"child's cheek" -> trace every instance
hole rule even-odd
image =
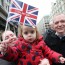
[[[25,36],[24,34],[23,37],[26,41],[27,37],[26,34]]]
[[[32,37],[35,38],[36,38],[36,31],[33,35],[32,33]]]

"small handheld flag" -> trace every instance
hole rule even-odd
[[[38,13],[38,8],[32,6],[17,0],[12,0],[12,1],[9,11],[7,21],[9,22],[10,21],[14,21],[15,19],[16,22],[20,22],[25,24],[26,25],[30,25],[35,26],[36,24]]]

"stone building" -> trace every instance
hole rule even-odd
[[[0,0],[0,39],[1,37],[1,33],[5,30],[6,24],[8,22],[6,22],[8,14],[9,8],[9,7],[11,0]],[[17,25],[15,25],[11,22],[10,21],[7,28],[11,30],[17,34]]]
[[[65,14],[65,0],[56,0],[56,2],[52,4],[52,8],[50,9],[52,9],[50,17],[51,19],[52,22],[52,20],[54,16],[54,15],[58,14],[63,13]]]

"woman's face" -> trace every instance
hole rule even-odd
[[[27,26],[23,25],[23,27],[22,34],[24,39],[28,42],[32,43],[36,38],[36,32],[35,28],[34,28]]]
[[[15,34],[11,31],[5,31],[2,35],[3,42],[5,40],[11,42],[9,43],[13,43],[17,38]]]

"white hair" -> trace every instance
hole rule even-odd
[[[49,25],[52,25],[53,23],[53,21],[51,21],[50,20]]]

